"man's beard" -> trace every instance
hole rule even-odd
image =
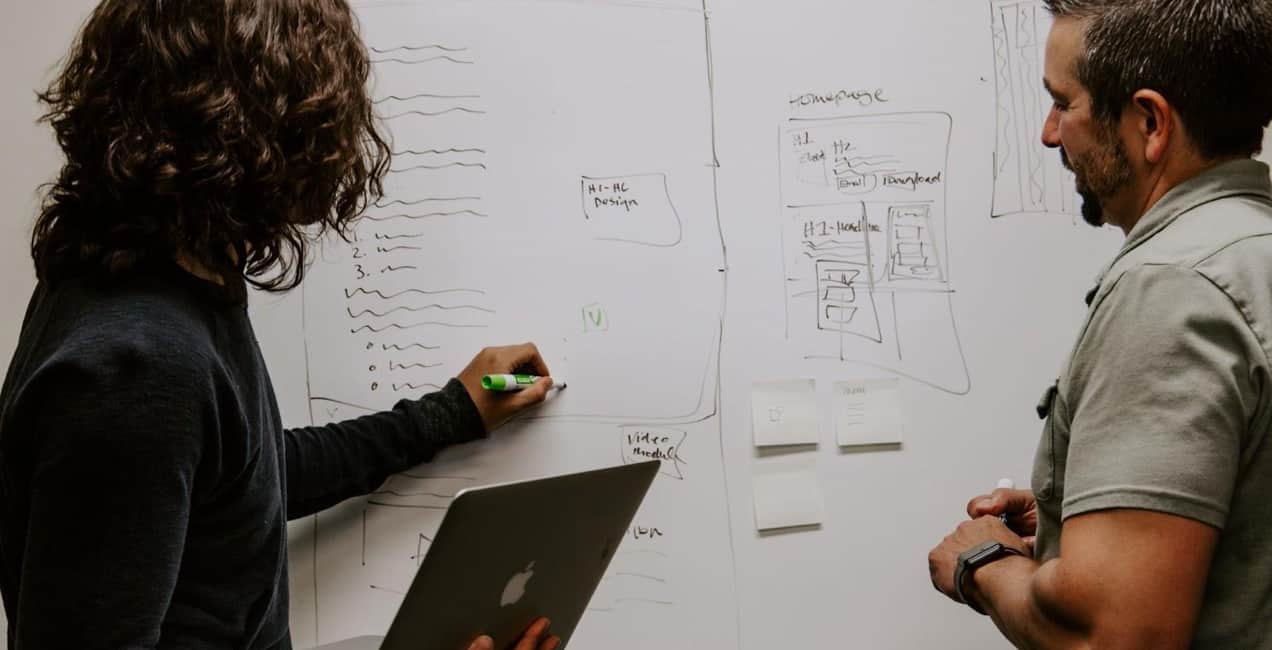
[[[1103,207],[1098,196],[1087,190],[1079,189],[1078,192],[1082,200],[1080,211],[1082,217],[1085,222],[1094,227],[1101,227],[1105,225],[1105,216]]]
[[[1103,201],[1110,198],[1129,183],[1131,179],[1130,161],[1122,142],[1116,138],[1116,133],[1111,133],[1106,136],[1110,144],[1078,158],[1075,165],[1062,147],[1060,153],[1063,166],[1075,174],[1077,191],[1082,199],[1081,212],[1084,221],[1095,227],[1101,227],[1106,224],[1106,218]]]

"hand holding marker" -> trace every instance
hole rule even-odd
[[[1003,478],[998,481],[997,488],[1010,490],[1015,489],[1015,484],[1013,479],[1009,478]],[[1004,525],[1008,525],[1009,516],[1005,511],[999,515],[1000,520]]]
[[[457,376],[480,414],[485,433],[492,432],[512,418],[550,397],[555,383],[551,372],[534,344],[527,343],[518,345],[483,348]],[[527,390],[511,393],[491,390],[493,380],[484,380],[487,376],[514,374],[538,375],[543,380],[521,385]],[[489,382],[490,386],[483,388],[483,384]]]
[[[533,385],[543,377],[534,375],[512,374],[483,375],[481,383],[483,389],[496,392],[513,392],[523,390]],[[558,381],[551,387],[557,390],[564,390],[568,385],[563,381]]]

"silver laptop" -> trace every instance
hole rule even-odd
[[[464,650],[482,633],[493,637],[496,648],[510,647],[537,618],[547,616],[565,648],[631,522],[662,462],[653,461],[531,481],[466,490],[456,495],[385,638],[377,644],[380,650]],[[375,648],[379,639],[362,637],[323,648]]]

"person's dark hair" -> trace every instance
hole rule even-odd
[[[267,291],[293,289],[303,278],[310,243],[328,229],[347,236],[350,222],[382,194],[382,179],[389,167],[390,147],[377,129],[367,88],[370,62],[346,0],[104,0],[90,16],[54,81],[39,96],[66,160],[57,180],[48,186],[32,237],[32,254],[41,280],[83,273],[117,276],[149,263],[185,258],[229,280],[241,277]]]
[[[1086,19],[1085,50],[1079,57],[1077,77],[1092,95],[1094,116],[1105,121],[1117,119],[1136,91],[1147,88],[1161,93],[1178,113],[1194,145],[1204,157],[1252,156],[1261,150],[1264,129],[1272,119],[1272,0],[1043,0],[1053,16]]]

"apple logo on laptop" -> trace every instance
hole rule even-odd
[[[513,575],[504,588],[501,598],[501,607],[506,607],[517,603],[524,597],[528,583],[533,578],[534,572],[535,562],[531,562],[524,571]]]

